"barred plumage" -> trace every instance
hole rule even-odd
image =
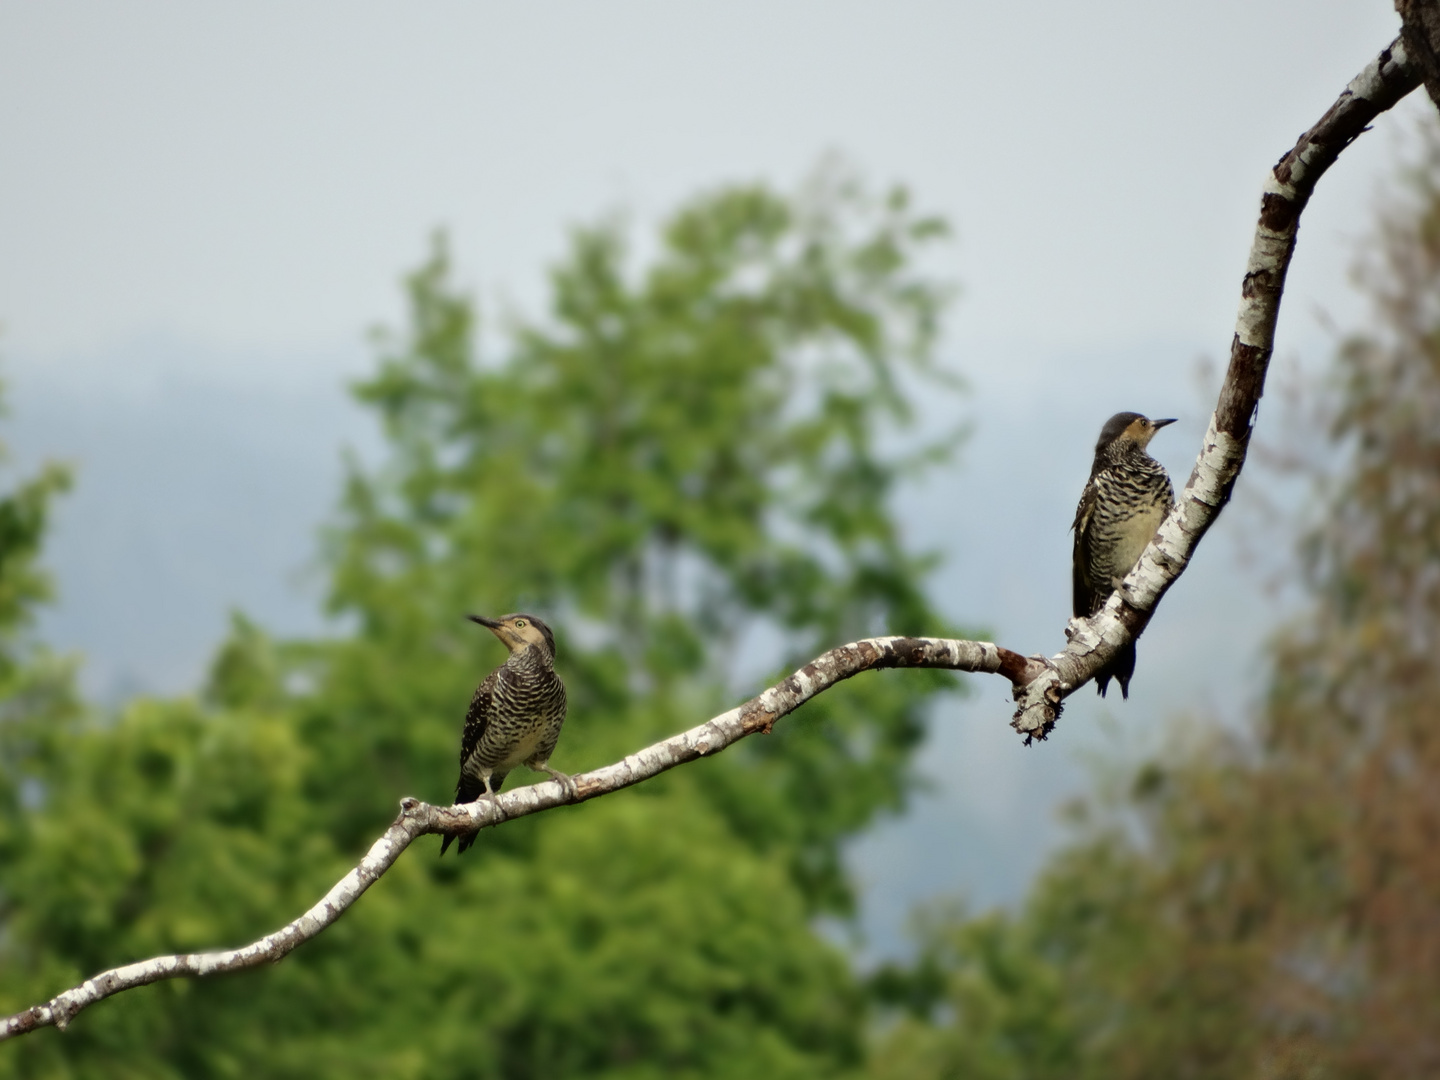
[[[573,779],[549,766],[548,761],[557,744],[566,713],[566,688],[554,670],[555,648],[553,633],[541,619],[520,612],[495,620],[473,615],[467,617],[491,630],[511,652],[505,663],[487,676],[475,691],[467,714],[460,750],[461,769],[455,797],[458,804],[497,794],[509,772],[520,764],[546,773],[574,791]],[[459,838],[458,852],[463,853],[475,841],[474,834]],[[454,837],[447,836],[442,840],[441,855],[447,850]]]
[[[1133,567],[1174,503],[1173,487],[1165,468],[1145,452],[1156,431],[1174,421],[1170,419],[1152,421],[1137,413],[1118,413],[1105,424],[1097,444],[1091,474],[1079,503],[1073,525],[1075,536],[1072,566],[1073,615],[1087,618],[1100,610]],[[1125,647],[1115,661],[1096,677],[1097,691],[1104,697],[1112,675],[1119,683],[1125,698],[1135,665],[1135,648],[1133,642]]]

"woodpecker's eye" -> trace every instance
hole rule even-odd
[[[518,629],[526,627],[526,621],[523,619],[517,619],[513,625]]]

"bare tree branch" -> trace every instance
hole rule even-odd
[[[1271,352],[1285,274],[1294,248],[1299,216],[1319,177],[1368,123],[1419,84],[1421,77],[1397,39],[1351,83],[1330,110],[1276,165],[1266,183],[1242,295],[1229,369],[1197,463],[1177,504],[1119,590],[1096,617],[1070,620],[1065,651],[1052,657],[1026,657],[989,643],[945,639],[889,637],[867,639],[831,650],[745,704],[606,767],[576,777],[576,796],[570,799],[559,782],[546,782],[471,804],[439,808],[409,797],[401,801],[401,814],[355,868],[306,913],[275,932],[239,949],[159,957],[106,971],[44,1003],[0,1020],[0,1040],[52,1025],[63,1029],[83,1008],[123,990],[178,976],[209,976],[277,961],[337,920],[418,836],[434,833],[458,836],[569,802],[584,801],[636,784],[678,765],[718,752],[750,734],[770,732],[775,722],[836,683],[868,669],[922,667],[1000,674],[1012,682],[1018,706],[1011,724],[1028,738],[1045,738],[1060,715],[1063,701],[1110,661],[1121,646],[1141,634],[1160,599],[1185,568],[1193,550],[1225,505],[1243,463]]]
[[[63,1030],[82,1009],[115,993],[169,978],[221,974],[275,962],[334,922],[393,864],[412,841],[425,834],[462,835],[570,802],[580,802],[626,788],[684,763],[719,752],[748,735],[771,732],[774,723],[831,686],[860,672],[885,668],[922,667],[1001,674],[1015,681],[1029,669],[1025,658],[989,643],[942,639],[885,637],[861,640],[829,651],[763,693],[703,724],[644,749],[612,765],[575,777],[576,797],[570,800],[561,784],[552,780],[501,794],[497,799],[441,808],[410,798],[402,799],[400,816],[372,846],[366,856],[305,914],[275,932],[238,949],[158,957],[105,971],[41,1004],[0,1020],[0,1040],[52,1025]]]
[[[1321,175],[1376,116],[1392,107],[1420,83],[1398,37],[1351,82],[1329,110],[1272,169],[1263,187],[1261,209],[1243,282],[1229,368],[1195,467],[1176,504],[1127,578],[1101,612],[1089,619],[1071,619],[1066,631],[1069,642],[1064,651],[1050,658],[1031,657],[1044,670],[1016,691],[1017,708],[1011,725],[1028,738],[1045,738],[1059,717],[1064,699],[1093,677],[1126,642],[1139,638],[1161,598],[1183,571],[1195,548],[1228,500],[1243,465],[1270,358],[1285,276],[1295,247],[1299,217]]]

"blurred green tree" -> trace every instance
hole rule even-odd
[[[939,1077],[972,1080],[1067,1080],[1084,1075],[1081,1039],[1065,996],[1072,988],[1030,927],[1001,912],[972,917],[964,907],[939,907],[919,913],[915,929],[920,945],[919,955],[909,964],[890,963],[879,968],[869,979],[872,998],[891,1020],[873,1046],[869,1074],[877,1080],[926,1080]]]
[[[44,465],[37,475],[17,481],[0,499],[0,808],[0,861],[5,861],[20,837],[16,829],[26,804],[36,798],[37,765],[52,749],[46,727],[64,725],[75,717],[78,704],[74,691],[71,665],[46,652],[30,633],[36,608],[52,596],[52,583],[38,562],[53,499],[70,485],[69,469],[54,463]],[[0,467],[9,472],[7,447],[0,441]],[[5,412],[3,384],[0,384],[0,416]],[[0,905],[4,904],[3,887],[0,883]]]
[[[946,632],[922,590],[929,560],[909,552],[888,502],[904,472],[944,458],[955,439],[911,446],[902,435],[921,386],[953,384],[932,359],[943,292],[917,263],[943,226],[914,212],[902,191],[877,198],[830,170],[791,198],[754,184],[699,197],[668,220],[647,263],[638,268],[617,222],[579,231],[552,279],[549,317],[507,327],[499,356],[481,355],[475,305],[455,287],[444,241],[408,280],[409,327],[379,339],[380,366],[355,392],[381,418],[389,450],[380,462],[351,461],[339,518],[326,533],[330,609],[347,631],[332,640],[278,643],[238,616],[201,701],[136,701],[111,720],[83,725],[47,765],[40,804],[11,812],[33,838],[6,869],[3,1001],[20,1008],[98,969],[144,955],[236,943],[275,927],[315,900],[387,823],[405,793],[445,802],[453,790],[460,721],[473,684],[502,656],[462,615],[536,609],[556,628],[571,717],[553,763],[569,772],[596,766],[711,714],[817,650],[870,632]],[[880,812],[902,806],[928,699],[956,681],[938,672],[892,672],[853,681],[810,706],[773,737],[617,796],[489,831],[463,860],[426,858],[417,847],[340,923],[273,972],[133,991],[83,1014],[65,1035],[41,1031],[0,1054],[0,1075],[539,1076],[839,1076],[862,1063],[863,997],[842,953],[815,932],[815,917],[851,911],[839,846]]]
[[[1328,395],[1329,462],[1340,461],[1338,480],[1320,484],[1313,506],[1321,508],[1301,547],[1310,607],[1274,640],[1269,695],[1251,731],[1177,730],[1169,753],[1134,770],[1127,782],[1077,808],[1084,837],[1054,860],[1021,913],[972,921],[951,919],[931,934],[922,965],[884,973],[879,986],[913,1013],[876,1047],[876,1073],[907,1076],[1291,1078],[1348,1080],[1440,1076],[1440,674],[1440,181],[1440,128],[1425,126],[1422,159],[1407,171],[1408,188],[1386,211],[1358,276],[1376,309],[1373,329],[1342,346]],[[956,1069],[953,1062],[983,1060],[987,1071]],[[906,1072],[886,1072],[891,1061],[916,1063]]]
[[[7,862],[24,830],[17,830],[27,804],[36,799],[39,763],[54,750],[48,729],[66,726],[78,713],[71,665],[42,649],[30,632],[36,608],[51,596],[51,581],[38,560],[53,499],[70,486],[69,470],[59,464],[46,464],[36,476],[18,481],[0,500],[0,863]],[[0,466],[8,470],[8,448],[0,441]],[[3,384],[0,384],[0,416],[4,413]],[[5,902],[4,885],[0,882],[0,912]]]

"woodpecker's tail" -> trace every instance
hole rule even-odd
[[[455,804],[464,804],[476,801],[485,794],[485,787],[480,781],[463,772],[457,784]],[[457,856],[464,853],[475,841],[476,833],[458,837],[449,835],[442,837],[441,857],[445,854],[452,842],[458,840]],[[508,773],[494,773],[489,780],[492,793],[498,794],[507,774]]]
[[[1126,644],[1117,655],[1113,663],[1096,675],[1097,691],[1102,698],[1106,696],[1110,680],[1113,676],[1119,684],[1122,691],[1122,698],[1128,700],[1128,687],[1134,673],[1136,661],[1136,645],[1132,642]]]

